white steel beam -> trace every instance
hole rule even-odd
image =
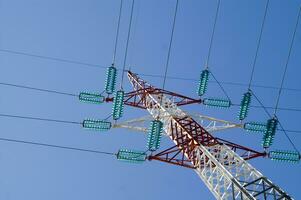
[[[203,115],[197,114],[192,114],[185,112],[187,115],[191,116],[203,127],[210,133],[217,132],[229,129],[240,128],[242,128],[242,125],[228,121],[215,118]],[[121,122],[116,122],[118,123],[113,124],[113,128],[124,128],[136,131],[147,132],[148,132],[148,128],[150,121],[154,119],[152,117],[148,115],[143,117],[133,119]],[[163,134],[166,136],[165,132]]]

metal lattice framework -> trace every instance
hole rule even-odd
[[[185,113],[190,116],[191,116],[204,128],[210,133],[217,132],[224,130],[238,128],[243,128],[243,125],[224,120],[219,119],[203,115],[191,113]],[[147,133],[149,124],[153,119],[153,117],[149,115],[148,115],[146,116],[145,116],[120,122],[113,124],[113,128],[123,128],[131,130],[136,131]],[[165,131],[163,134],[166,136]]]
[[[165,134],[173,141],[175,145],[167,149],[148,157],[149,160],[156,160],[164,162],[194,169],[199,176],[217,199],[292,199],[282,190],[276,186],[246,161],[253,158],[266,156],[266,152],[259,152],[251,149],[213,136],[189,115],[181,110],[179,106],[195,103],[201,103],[202,101],[153,87],[145,81],[141,79],[135,74],[128,72],[128,77],[135,91],[126,94],[125,104],[147,110],[154,119],[159,119],[163,124]],[[108,102],[113,100],[107,97]]]
[[[149,85],[150,86],[147,86],[143,89],[138,89],[134,91],[126,93],[125,96],[124,104],[126,105],[144,109],[147,109],[147,106],[144,104],[143,100],[146,93],[154,95],[164,94],[165,96],[170,98],[177,106],[187,105],[189,104],[202,103],[202,99],[195,99],[179,94],[165,90],[161,89],[155,88]],[[111,102],[113,101],[113,97],[107,97],[105,102]]]

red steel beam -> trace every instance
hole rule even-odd
[[[144,109],[146,109],[146,107],[143,102],[143,97],[144,99],[143,94],[146,92],[153,95],[163,94],[170,97],[174,99],[174,103],[178,106],[180,106],[192,104],[196,104],[197,102],[199,104],[203,101],[200,99],[195,99],[182,95],[176,93],[161,89],[145,88],[147,89],[142,89],[137,91],[133,91],[131,92],[125,93],[124,104],[130,106],[139,108]],[[112,102],[114,98],[115,97],[108,97],[104,100],[107,102]],[[142,95],[142,99],[138,98]]]
[[[150,85],[145,81],[141,79],[136,75],[130,72],[127,72],[133,77],[137,78],[139,85],[134,86],[134,91],[129,92],[125,93],[124,104],[130,106],[139,108],[144,109],[146,109],[145,100],[146,94],[150,94],[154,95],[163,94],[167,96],[168,98],[172,98],[174,102],[177,106],[181,106],[185,105],[194,104],[198,103],[198,104],[202,103],[202,99],[196,99],[182,95],[177,93],[162,89],[156,88]],[[112,102],[114,98],[112,97],[108,97],[104,100],[107,102]]]
[[[177,147],[179,152],[183,152],[175,155],[175,151],[170,151],[171,148],[169,148],[149,157],[149,160],[156,160],[185,167],[191,168],[195,168],[193,164],[196,164],[197,160],[194,149],[201,144],[201,145],[206,146],[211,146],[219,144],[224,144],[230,147],[234,151],[240,155],[243,159],[247,160],[259,157],[265,157],[266,153],[259,152],[244,146],[233,143],[219,138],[215,138],[200,125],[194,120],[190,117],[185,117],[181,119],[177,118],[176,117],[174,122],[171,122],[171,136],[172,140],[176,143],[176,146],[173,146],[172,149]],[[191,136],[190,138],[183,134],[183,130]],[[187,161],[187,159],[184,155],[185,153],[189,159],[190,165]]]

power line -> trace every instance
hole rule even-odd
[[[226,91],[222,85],[217,79],[212,72],[211,70],[210,72],[211,74],[214,79],[221,89],[229,101],[231,101],[230,97],[229,96]]]
[[[162,89],[165,89],[166,80],[169,64],[171,51],[173,40],[174,32],[175,28],[176,20],[177,15],[178,7],[179,0],[177,0],[176,3],[174,14],[172,27],[170,39],[168,51],[166,62],[164,75]],[[163,97],[161,100],[161,104],[162,102]]]
[[[216,11],[214,21],[213,28],[211,36],[210,41],[208,52],[206,63],[205,65],[207,65],[204,67],[208,68],[209,66],[209,62],[211,54],[211,52],[213,41],[214,36],[216,27],[217,20],[220,6],[220,0],[218,0],[217,8]]]
[[[265,11],[262,23],[259,37],[256,50],[255,57],[254,57],[252,69],[249,83],[248,88],[249,89],[250,89],[254,74],[254,72],[257,60],[259,49],[261,42],[263,31],[264,26],[265,24],[268,8],[269,4],[269,0],[267,0],[266,4]]]
[[[218,2],[215,15],[214,20],[214,22],[211,36],[209,46],[207,58],[205,65],[205,68],[208,69],[209,69],[209,64],[213,42],[214,37],[216,28],[217,20],[219,14],[220,6],[220,0],[218,0]],[[221,89],[222,91],[229,101],[231,101],[230,97],[229,96],[226,91],[222,85],[220,81],[218,81],[218,80],[212,72],[210,69],[210,72],[212,76],[218,85]]]
[[[298,15],[296,23],[294,30],[294,31],[290,45],[289,51],[285,66],[284,72],[282,78],[280,87],[277,99],[275,108],[274,113],[275,116],[276,114],[279,103],[280,98],[286,74],[289,62],[292,50],[298,26],[301,13],[301,6],[298,13]]]
[[[54,90],[44,89],[33,87],[26,86],[24,85],[20,85],[8,83],[0,82],[0,86],[1,85],[13,87],[25,89],[37,91],[51,93],[57,94],[70,96],[77,97],[80,95],[74,94],[63,92],[58,91]]]
[[[166,62],[165,67],[164,76],[162,86],[163,91],[165,88],[166,80],[169,64],[171,51],[173,40],[174,33],[176,21],[177,14],[178,8],[179,0],[176,0],[176,3],[174,13],[172,25],[171,33],[170,37],[168,50]],[[160,108],[159,113],[157,116],[157,119],[159,119],[159,117],[161,114],[161,110]],[[160,101],[160,105],[162,105],[163,101],[163,96],[162,96]]]
[[[69,121],[64,120],[52,119],[45,118],[35,117],[24,116],[16,115],[4,114],[0,113],[0,117],[16,118],[23,119],[33,120],[42,121],[53,122],[57,123],[72,124],[77,124],[81,125],[82,124],[81,122]]]
[[[297,148],[291,139],[288,135],[287,133],[288,131],[284,129],[280,121],[279,120],[279,124],[281,128],[281,129],[284,133],[287,138],[295,150],[300,154],[299,150]],[[293,131],[298,133],[300,132],[298,131]]]
[[[100,154],[107,155],[117,155],[114,153],[108,152],[95,150],[87,149],[72,147],[63,146],[50,144],[36,142],[20,140],[4,138],[2,138],[1,136],[0,141],[3,141],[17,143],[28,144],[32,145],[48,147],[53,148],[65,149],[70,150],[85,152]]]
[[[167,76],[166,79],[182,80],[185,81],[198,81],[200,80],[192,78],[188,78],[173,76]],[[228,85],[239,86],[244,87],[249,85],[245,83],[234,82],[222,81],[219,82],[223,84],[224,85]],[[253,84],[250,86],[258,88],[272,89],[277,90],[279,89],[279,87],[269,86],[263,85]],[[142,73],[138,73],[139,75],[147,77],[162,78],[164,78],[164,76],[162,75],[148,74]],[[285,88],[284,86],[283,90],[293,91],[297,92],[301,92],[301,89],[291,88]],[[215,81],[208,81],[212,83],[218,83]]]
[[[106,69],[108,67],[98,65],[96,64],[87,63],[83,62],[77,61],[66,59],[54,57],[38,55],[36,54],[27,53],[23,52],[10,50],[4,49],[0,49],[0,52],[3,52],[13,54],[27,56],[37,58],[48,60],[50,60],[60,62],[73,64],[80,65],[82,65],[97,68],[102,68]]]
[[[131,9],[130,19],[128,31],[127,36],[126,47],[123,66],[122,72],[121,83],[121,90],[122,88],[124,77],[125,70],[127,58],[128,53],[128,49],[130,37],[131,31],[132,21],[134,9],[135,0],[132,0],[132,4]]]
[[[282,131],[283,131],[286,137],[294,149],[298,152],[300,151],[298,150],[293,142],[287,133],[288,132],[292,132],[297,133],[301,132],[301,131],[297,131],[285,130],[282,125],[279,119],[278,120],[278,121]],[[266,108],[260,100],[254,93],[255,92],[251,91],[256,100],[257,100],[266,113],[271,119],[272,117],[271,115]]]
[[[284,130],[282,126],[281,127],[280,129],[276,129],[284,132],[297,133],[301,133],[301,130],[297,130],[287,129]]]
[[[140,14],[141,2],[139,1],[137,2],[136,3],[135,9],[136,9],[135,19],[133,19],[133,26],[131,32],[131,36],[132,34],[131,38],[135,38],[136,37],[138,22],[140,18]],[[129,62],[128,60],[129,71],[132,71],[133,66],[132,63],[133,57],[135,57],[135,53],[137,50],[137,48],[135,48],[136,44],[136,40],[131,39],[134,40],[131,43],[132,51],[131,49],[131,54],[129,56],[129,60],[128,58]]]
[[[119,35],[120,25],[122,10],[123,4],[123,0],[120,0],[119,16],[118,17],[117,27],[115,41],[114,49],[113,58],[112,65],[116,64],[115,63],[116,54],[118,42]]]
[[[16,55],[20,55],[37,58],[42,59],[49,60],[66,63],[79,65],[96,68],[103,69],[108,69],[106,68],[108,67],[95,64],[81,62],[68,59],[59,58],[55,57],[45,56],[34,54],[17,51],[10,50],[4,49],[0,49],[0,52],[5,53],[13,54]],[[191,81],[199,81],[198,79],[181,77],[173,76],[166,76],[166,79],[174,80]],[[248,84],[236,82],[223,81],[219,81],[224,85],[240,86],[243,87],[248,86]],[[256,84],[251,84],[252,87],[256,88],[260,88],[278,90],[279,88],[280,87],[262,85]],[[138,72],[139,75],[147,77],[162,78],[165,76],[161,75],[151,74],[141,73]],[[282,90],[292,91],[297,92],[301,92],[301,89],[283,87]],[[120,68],[116,68],[120,71],[122,71],[122,69]],[[208,82],[217,83],[214,81],[210,81]]]
[[[252,84],[250,85],[254,88],[259,88],[270,89],[277,90],[280,88],[278,87],[272,86],[260,85],[256,84]],[[248,86],[248,84],[235,82],[227,82],[223,81],[225,82],[220,82],[223,83],[225,85],[240,86],[244,87],[247,86]],[[291,88],[283,88],[283,90],[298,92],[301,92],[301,89]]]
[[[301,112],[301,109],[293,108],[278,108],[278,110],[289,111],[297,112]],[[254,108],[258,108],[262,109],[262,106],[256,105],[250,105],[250,107]],[[269,106],[265,106],[266,109],[275,109],[275,107]],[[235,106],[239,107],[240,105],[241,104],[234,103],[230,105]]]
[[[42,121],[53,122],[58,123],[71,124],[75,124],[82,125],[82,122],[69,121],[65,120],[52,119],[36,117],[32,117],[26,116],[16,115],[4,114],[0,113],[0,117],[14,118],[23,119],[31,120]],[[278,129],[280,130],[293,133],[301,133],[301,130],[286,130]],[[112,116],[110,114],[108,117],[104,119],[105,120]],[[267,111],[265,107],[264,107],[269,116],[270,116],[269,112]]]
[[[70,96],[74,97],[78,97],[79,96],[78,94],[74,94],[65,92],[63,92],[56,90],[51,90],[42,88],[38,88],[29,86],[15,84],[9,83],[0,82],[0,85],[8,86],[10,87],[14,87],[18,88],[25,89],[42,92],[49,93],[57,94],[62,95]],[[296,108],[292,108],[278,107],[278,110],[288,111],[301,112],[301,109]],[[251,105],[250,107],[258,108],[262,108],[261,106]],[[267,106],[264,108],[271,109],[275,109],[275,107]],[[240,106],[240,104],[234,103],[230,104],[234,106]]]

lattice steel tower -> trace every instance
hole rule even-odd
[[[164,132],[174,143],[174,145],[162,151],[153,153],[146,158],[149,160],[156,160],[193,169],[217,199],[246,199],[250,200],[261,199],[288,200],[292,198],[281,189],[275,185],[246,161],[258,157],[267,157],[267,152],[259,152],[251,149],[213,136],[201,125],[188,114],[179,108],[180,106],[189,104],[202,103],[204,100],[191,98],[175,93],[154,87],[140,78],[135,74],[129,71],[127,75],[134,89],[133,91],[124,94],[124,104],[142,109],[146,109],[154,119],[162,122]],[[216,127],[216,122],[223,123],[225,127],[233,128],[240,125],[230,124],[225,121],[207,117],[208,120],[214,121],[213,126]],[[129,125],[123,124],[118,127],[134,128]],[[113,98],[106,98],[107,103],[115,99]],[[136,130],[144,130],[140,129],[136,127]],[[215,130],[211,126],[211,130]]]

